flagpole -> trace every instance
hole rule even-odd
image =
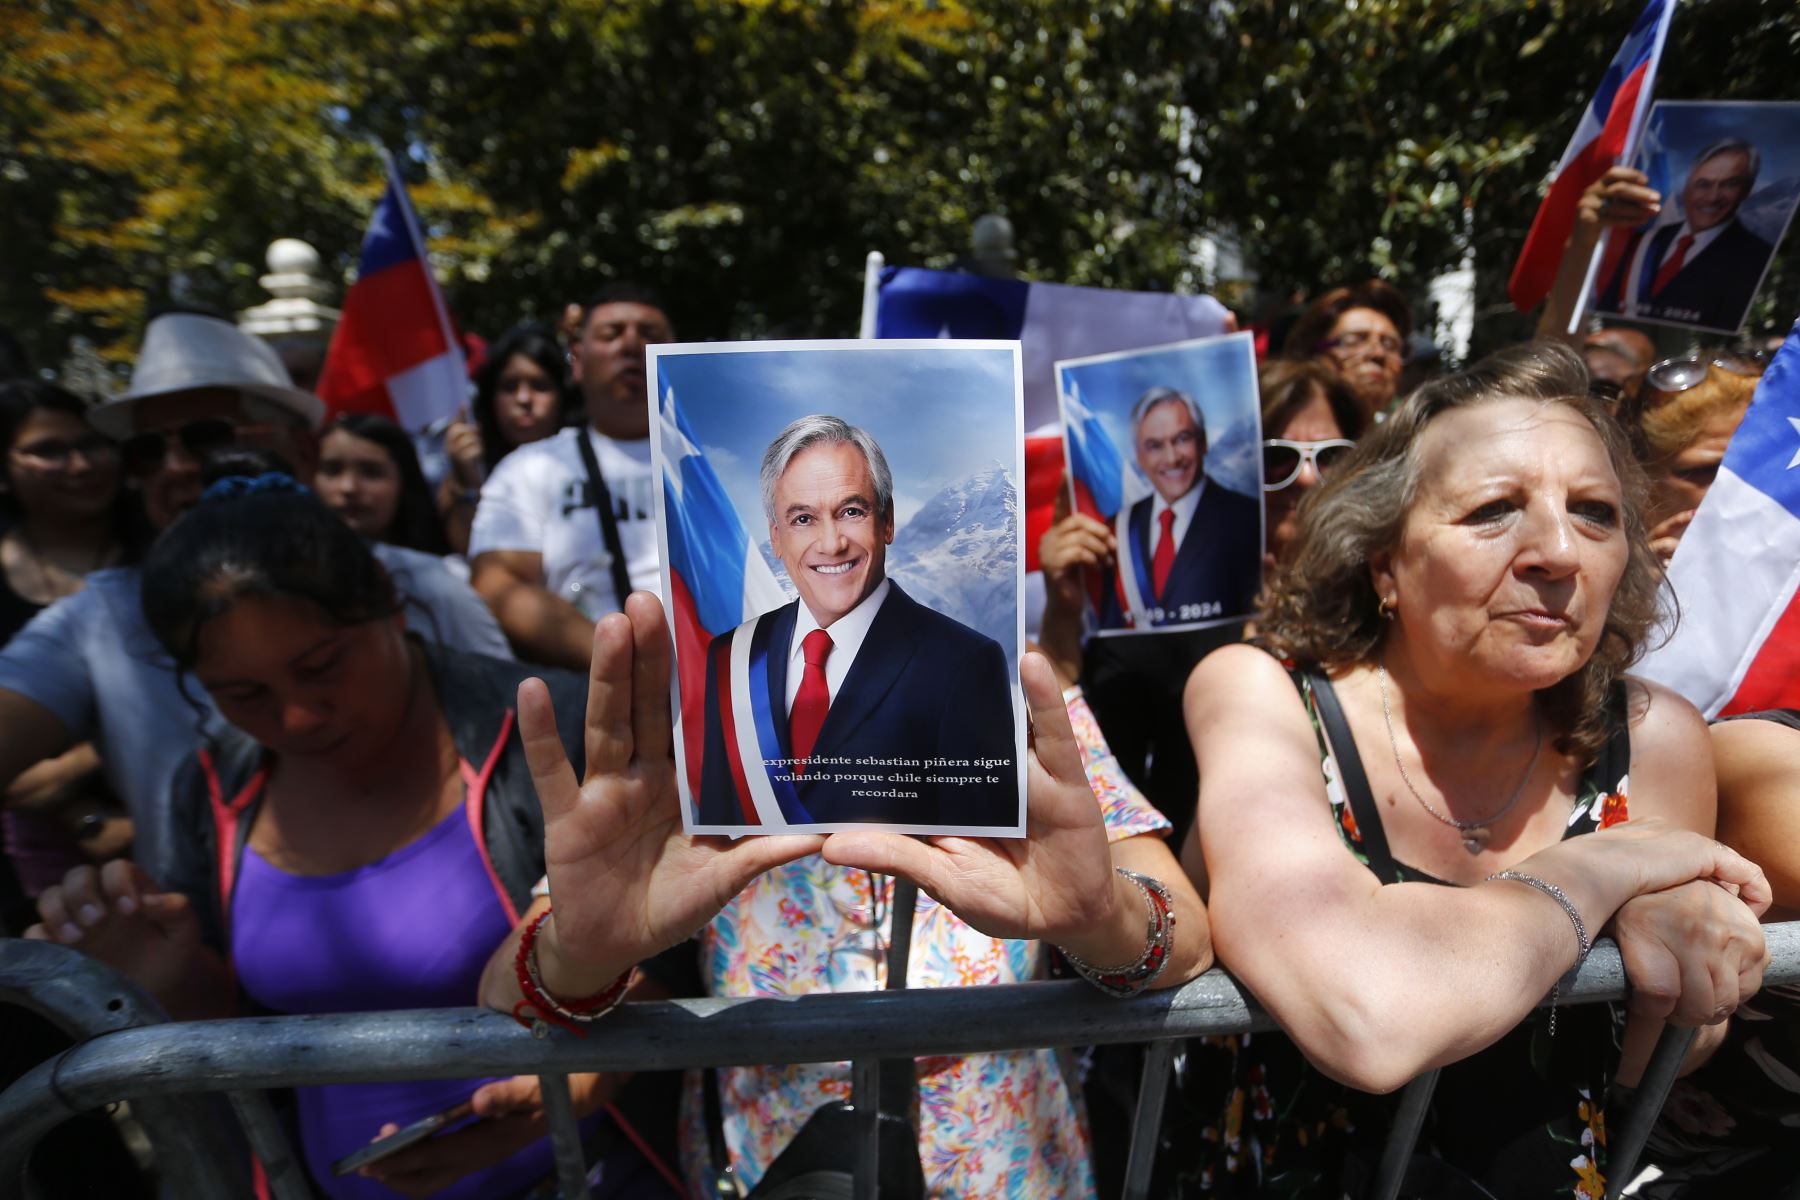
[[[885,259],[881,252],[872,250],[867,255],[865,265],[865,275],[858,337],[867,340],[876,337],[876,318],[881,272],[885,264]]]
[[[1629,163],[1634,159],[1648,113],[1661,57],[1678,0],[1668,0],[1657,29],[1645,75],[1648,86],[1640,90],[1635,100],[1633,115],[1625,144],[1617,161]],[[1572,308],[1567,334],[1578,334],[1588,305],[1610,233],[1608,229],[1597,242],[1591,254],[1581,289]]]
[[[429,292],[446,345],[460,362],[464,357],[461,343],[454,335],[446,306],[429,260],[428,246],[393,156],[385,146],[379,146],[379,151],[383,161],[390,186],[394,188],[402,214],[407,223],[410,236],[419,250],[421,265],[430,284]]]

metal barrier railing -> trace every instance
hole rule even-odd
[[[279,1199],[307,1197],[303,1173],[262,1089],[336,1083],[535,1074],[542,1076],[564,1197],[585,1199],[579,1141],[566,1083],[567,1073],[851,1061],[854,1109],[867,1121],[856,1173],[858,1200],[876,1198],[875,1104],[880,1060],[1112,1043],[1151,1042],[1127,1166],[1126,1200],[1146,1197],[1174,1039],[1272,1029],[1275,1024],[1224,971],[1214,970],[1182,987],[1118,1002],[1077,981],[774,998],[703,999],[626,1004],[580,1039],[557,1032],[535,1038],[505,1014],[478,1008],[233,1019],[171,1024],[117,974],[71,949],[43,943],[0,940],[0,999],[30,1006],[85,1040],[35,1068],[0,1095],[0,1190],[19,1179],[33,1146],[50,1129],[79,1112],[124,1099],[157,1118],[146,1122],[160,1163],[183,1173],[178,1195],[206,1200],[237,1195],[220,1165],[229,1162],[192,1119],[161,1119],[201,1093],[225,1092]],[[1621,1120],[1608,1171],[1613,1196],[1631,1177],[1648,1131],[1668,1094],[1692,1033],[1669,1030]],[[1434,1070],[1405,1088],[1373,1195],[1378,1200],[1395,1197],[1438,1074]],[[1628,991],[1617,947],[1604,941],[1562,987],[1562,1005],[1619,1000]],[[1800,984],[1800,921],[1765,927],[1772,956],[1766,984]]]

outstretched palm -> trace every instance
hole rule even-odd
[[[707,923],[756,876],[773,867],[818,850],[823,839],[808,834],[747,838],[734,843],[715,837],[692,838],[684,833],[675,778],[669,694],[671,646],[661,607],[655,597],[639,593],[628,598],[624,614],[607,615],[596,627],[585,728],[586,777],[578,783],[558,736],[547,689],[539,680],[527,680],[519,690],[520,731],[545,819],[546,864],[554,902],[557,941],[562,954],[588,963],[628,965],[678,943]]]
[[[1033,749],[1028,756],[1028,836],[1023,839],[940,837],[921,840],[889,832],[837,832],[826,839],[822,854],[834,864],[906,876],[973,927],[992,937],[1058,939],[1089,926],[1104,912],[1113,896],[1112,864],[1103,822],[1087,777],[1059,689],[1046,659],[1034,652],[1021,663],[1021,680],[1034,725]]]

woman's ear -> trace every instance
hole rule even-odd
[[[1370,557],[1368,561],[1371,583],[1378,600],[1393,599],[1397,600],[1397,584],[1392,568],[1392,552],[1383,551]]]

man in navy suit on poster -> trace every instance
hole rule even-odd
[[[1604,281],[1596,309],[1630,318],[1681,323],[1723,330],[1737,331],[1773,255],[1773,245],[1740,223],[1736,213],[1754,187],[1760,168],[1760,153],[1752,143],[1732,136],[1713,143],[1697,154],[1681,192],[1683,221],[1633,231]]]
[[[997,642],[911,599],[885,572],[885,552],[895,533],[892,480],[884,454],[868,433],[830,415],[798,419],[779,434],[763,457],[760,486],[772,544],[800,598],[713,639],[708,654],[704,752],[698,814],[700,825],[768,826],[771,803],[788,826],[860,821],[926,826],[1010,827],[1019,825],[1020,807],[1012,699],[1005,654]]]
[[[1153,494],[1134,503],[1115,521],[1120,560],[1116,573],[1106,580],[1101,609],[1101,627],[1180,625],[1248,614],[1260,581],[1261,545],[1261,504],[1208,478],[1203,469],[1208,445],[1202,414],[1192,398],[1174,388],[1156,387],[1145,393],[1132,408],[1131,420],[1137,465],[1153,487]]]

